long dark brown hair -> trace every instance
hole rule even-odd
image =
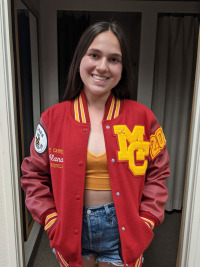
[[[115,22],[98,22],[88,27],[82,35],[76,48],[71,64],[68,75],[67,84],[63,100],[71,100],[76,98],[80,93],[83,88],[83,83],[80,76],[79,69],[81,61],[83,57],[86,53],[88,48],[96,36],[101,33],[107,31],[112,31],[118,39],[120,44],[122,55],[122,63],[123,67],[121,80],[119,82],[112,90],[115,96],[121,99],[130,98],[130,91],[134,89],[132,88],[133,84],[133,74],[131,70],[130,57],[125,37],[120,26]]]

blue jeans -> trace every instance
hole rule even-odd
[[[118,226],[114,204],[115,203],[110,203],[105,205],[92,207],[83,207],[83,214],[82,237],[82,255],[89,259],[93,254],[96,258],[96,262],[104,262],[111,263],[118,266],[123,266],[122,260],[120,256],[120,240]]]

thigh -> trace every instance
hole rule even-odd
[[[83,267],[97,267],[98,266],[96,262],[96,257],[94,256],[90,256],[90,257],[88,260],[86,257],[82,256],[81,259],[82,257],[82,261]]]
[[[113,264],[105,262],[98,262],[98,267],[106,267],[119,266],[123,267],[124,265],[125,264],[118,262],[120,263],[115,263]]]

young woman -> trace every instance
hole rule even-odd
[[[130,266],[138,267],[142,265],[142,253],[149,245],[153,237],[152,229],[163,221],[164,215],[164,206],[168,196],[165,181],[170,174],[169,167],[169,161],[164,134],[154,115],[149,109],[138,103],[127,99],[132,89],[129,57],[124,36],[119,26],[115,23],[99,22],[89,27],[81,38],[74,55],[69,73],[64,102],[53,106],[43,113],[34,138],[31,145],[31,156],[23,160],[21,185],[26,193],[26,204],[35,220],[43,225],[48,234],[51,247],[55,249],[56,254],[61,266],[83,267]]]

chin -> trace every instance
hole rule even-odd
[[[99,95],[99,96],[103,95],[107,95],[108,94],[109,95],[111,93],[112,89],[104,90],[99,88],[98,90],[98,88],[96,89],[91,90],[85,89],[84,90],[87,95],[87,91],[90,95]]]

